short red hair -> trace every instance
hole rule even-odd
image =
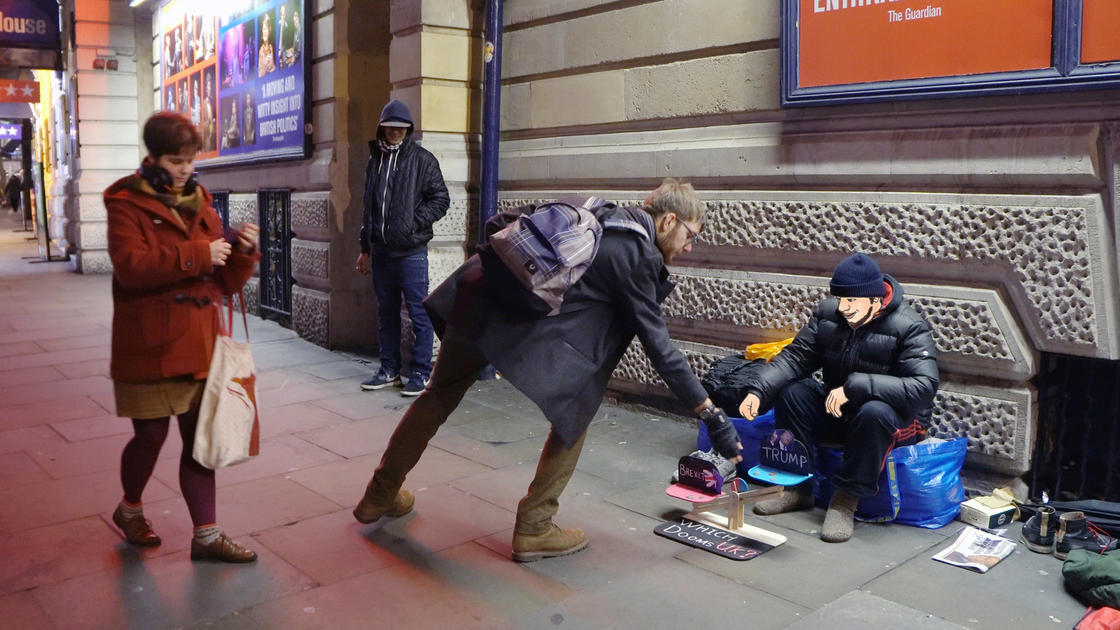
[[[146,122],[143,131],[143,140],[149,154],[155,159],[170,154],[179,154],[192,151],[196,153],[202,149],[202,137],[198,129],[187,116],[179,113],[166,111],[154,113]]]

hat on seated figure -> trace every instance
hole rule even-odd
[[[875,261],[863,253],[855,253],[846,258],[838,264],[830,282],[830,292],[835,297],[885,297],[886,291],[883,275]]]

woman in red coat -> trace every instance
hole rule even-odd
[[[122,453],[121,474],[124,496],[112,518],[131,544],[154,547],[162,542],[142,513],[141,495],[155,465],[173,414],[177,417],[183,445],[179,468],[179,484],[195,527],[190,558],[240,562],[254,562],[256,554],[229,539],[216,525],[214,472],[194,461],[192,451],[199,406],[219,324],[217,305],[224,295],[237,294],[251,275],[257,258],[258,226],[246,223],[237,235],[223,238],[222,221],[211,206],[211,195],[195,180],[194,160],[203,143],[200,133],[186,116],[165,111],[151,116],[144,126],[143,137],[148,153],[137,172],[114,183],[103,193],[108,215],[108,248],[114,269],[112,287],[114,305],[111,366],[118,415],[131,418],[135,434]]]

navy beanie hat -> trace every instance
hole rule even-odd
[[[836,268],[830,282],[830,290],[832,295],[836,297],[884,297],[886,293],[883,276],[876,262],[863,253],[856,253],[844,259]]]

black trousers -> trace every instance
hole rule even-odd
[[[825,403],[828,393],[825,386],[811,377],[787,385],[780,393],[775,408],[775,428],[790,430],[797,439],[806,445],[815,467],[815,446],[820,444],[837,445],[843,448],[842,464],[831,479],[835,489],[860,498],[877,494],[877,481],[892,447],[915,443],[922,430],[917,421],[904,421],[890,404],[879,401],[869,401],[857,407],[851,401],[844,406],[842,418],[837,418],[827,413]]]

